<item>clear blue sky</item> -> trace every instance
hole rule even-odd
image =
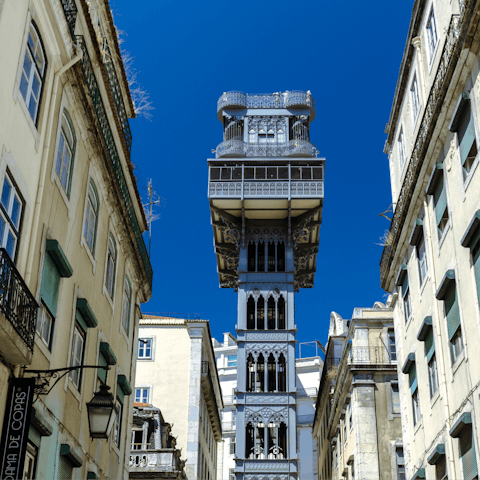
[[[155,109],[151,123],[139,117],[130,122],[133,134],[132,160],[136,166],[141,195],[146,200],[147,180],[152,177],[155,191],[166,199],[166,206],[160,208],[161,218],[152,224],[153,299],[142,307],[145,313],[174,312],[200,313],[201,318],[210,319],[212,335],[220,340],[224,331],[235,332],[237,300],[233,289],[219,289],[207,195],[207,158],[222,139],[222,126],[216,115],[216,101],[223,91],[238,90],[250,93],[266,93],[289,90],[311,90],[316,102],[316,117],[311,127],[311,139],[326,160],[325,195],[315,287],[302,290],[296,297],[297,339],[302,342],[316,339],[326,343],[331,310],[349,319],[355,307],[371,307],[376,300],[385,301],[385,293],[380,289],[379,264],[382,248],[377,243],[390,222],[379,216],[391,203],[387,155],[383,155],[384,131],[389,115],[408,29],[413,0],[397,2],[347,0],[342,2],[311,0],[300,2],[249,0],[242,2],[155,0],[136,2],[129,0],[110,0],[117,26],[126,33],[123,48],[132,53],[140,82],[149,93]]]

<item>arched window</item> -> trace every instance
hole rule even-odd
[[[92,253],[94,253],[95,248],[98,217],[99,203],[98,196],[95,185],[91,179],[88,186],[87,195],[87,201],[83,234],[88,245]]]
[[[123,296],[122,309],[122,326],[128,337],[129,333],[130,321],[130,316],[132,300],[132,291],[130,281],[128,277],[129,276],[125,276]]]
[[[256,457],[254,457],[255,437],[255,429],[252,423],[250,422],[249,422],[246,427],[246,448],[245,452],[247,458],[251,458],[252,459]]]
[[[284,296],[280,296],[277,303],[277,328],[280,329],[284,329],[286,328],[285,315],[285,301],[283,297]]]
[[[286,363],[285,358],[283,354],[281,354],[278,360],[277,384],[277,391],[282,392],[286,392]]]
[[[265,245],[263,241],[258,243],[257,248],[257,272],[264,272],[265,270]]]
[[[268,385],[268,392],[274,392],[277,390],[276,385],[277,381],[276,362],[274,357],[271,353],[268,358],[268,381],[267,379]]]
[[[117,256],[117,250],[115,241],[111,233],[109,236],[107,251],[107,260],[105,282],[105,286],[110,297],[113,301],[114,293],[115,279]]]
[[[285,244],[283,243],[278,243],[276,247],[277,249],[277,271],[280,272],[284,272],[285,270]]]
[[[256,325],[257,330],[264,330],[265,328],[265,301],[263,297],[261,295],[257,301],[257,327]]]
[[[276,310],[275,299],[271,295],[268,299],[267,306],[267,326],[268,330],[275,330]]]
[[[58,144],[56,167],[56,172],[59,178],[61,184],[67,196],[69,197],[71,185],[71,175],[73,167],[73,160],[75,149],[75,136],[72,124],[66,112],[64,111],[61,118],[61,125]]]
[[[268,245],[268,272],[275,272],[276,270],[276,246],[274,242],[269,242]]]
[[[256,270],[256,247],[255,243],[249,243],[248,246],[248,271],[251,272],[255,272]]]
[[[251,330],[255,329],[255,304],[254,297],[250,296],[247,302],[247,329],[251,329]]]
[[[259,392],[264,392],[265,390],[265,361],[262,353],[258,357],[257,361],[256,378],[256,391]]]
[[[246,391],[249,392],[253,392],[255,389],[255,362],[252,354],[248,354],[250,355],[247,357],[246,368],[247,372],[246,385]]]
[[[32,21],[29,28],[28,39],[23,64],[20,85],[20,90],[32,120],[36,124],[37,120],[41,94],[44,81],[47,63],[43,45],[39,34],[35,25]]]

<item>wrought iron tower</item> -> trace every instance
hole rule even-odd
[[[317,157],[317,151],[309,137],[310,123],[315,117],[314,100],[310,92],[290,91],[264,95],[252,95],[234,91],[225,93],[219,99],[217,105],[218,118],[223,124],[224,138],[215,151],[217,158],[208,160],[209,172],[209,197],[220,285],[224,288],[234,288],[238,293],[238,318],[236,328],[238,344],[236,405],[236,480],[270,479],[291,480],[298,478],[298,455],[296,442],[295,325],[294,309],[295,293],[301,288],[313,288],[324,193],[324,159]]]

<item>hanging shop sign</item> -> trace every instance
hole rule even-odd
[[[35,378],[12,378],[9,382],[9,392],[5,412],[2,435],[0,446],[0,479],[5,480],[16,480],[23,477],[24,464],[28,438],[35,382]]]

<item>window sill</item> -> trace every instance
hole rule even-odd
[[[92,271],[95,276],[96,265],[96,261],[87,243],[83,234],[82,232],[80,242],[81,246],[85,249],[86,253],[92,264]]]
[[[464,348],[457,359],[456,359],[451,368],[452,372],[452,377],[453,375],[454,376],[456,372],[465,359],[465,345]],[[453,383],[455,379],[455,378],[453,377],[452,380]]]
[[[466,192],[479,162],[480,155],[478,152],[477,155],[471,169],[470,170],[467,177],[464,181],[463,186],[463,201],[467,200],[466,199]],[[461,173],[463,177],[463,167],[461,167]]]

